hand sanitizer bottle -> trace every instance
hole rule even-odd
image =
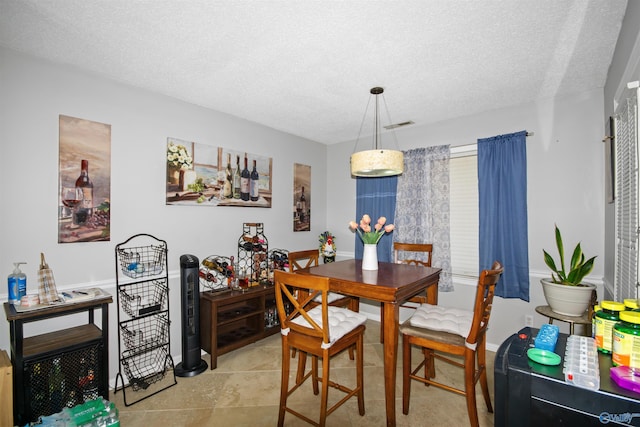
[[[26,262],[14,262],[15,267],[12,274],[8,275],[8,279],[9,303],[14,304],[19,303],[22,296],[26,295],[26,275],[20,270],[19,265],[22,264],[26,264]]]

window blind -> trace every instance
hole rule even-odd
[[[472,146],[467,146],[465,151],[457,152],[452,148],[450,163],[450,237],[452,274],[473,277],[477,277],[479,273],[478,237],[479,231],[477,157],[476,144]]]
[[[619,103],[614,116],[615,136],[615,207],[616,263],[614,282],[614,299],[621,302],[626,298],[638,298],[637,290],[638,278],[638,135],[638,83],[628,85],[632,89],[628,98]]]

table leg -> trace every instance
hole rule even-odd
[[[384,303],[383,309],[384,325],[384,364],[385,386],[385,396],[386,408],[387,426],[396,426],[395,409],[395,395],[398,339],[399,325],[399,305],[394,303]]]

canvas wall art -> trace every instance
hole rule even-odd
[[[59,115],[59,184],[58,207],[58,243],[102,241],[110,241],[110,193],[111,125],[68,116]]]
[[[186,141],[175,138],[168,138],[166,148],[166,204],[170,205],[259,207],[270,208],[272,197],[272,158],[251,153]]]
[[[295,163],[294,168],[293,199],[293,231],[310,231],[311,217],[311,166],[299,164]]]

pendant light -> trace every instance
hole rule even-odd
[[[367,177],[377,177],[392,176],[402,174],[403,170],[403,152],[396,150],[382,149],[380,132],[379,97],[385,90],[380,87],[375,87],[370,90],[371,95],[375,96],[374,136],[373,149],[356,152],[352,154],[350,159],[352,176]],[[360,135],[359,133],[356,143],[356,149]],[[362,124],[360,130],[362,130]]]

